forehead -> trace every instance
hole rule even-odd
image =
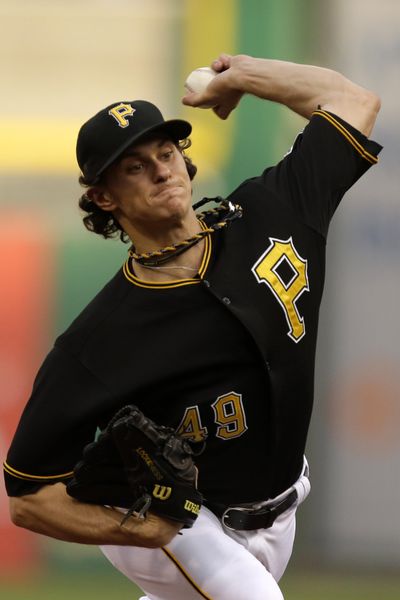
[[[143,155],[149,152],[151,152],[160,148],[167,144],[175,144],[173,140],[169,137],[165,135],[156,134],[152,134],[139,142],[131,146],[121,155],[120,159],[122,160],[127,157],[134,156]]]

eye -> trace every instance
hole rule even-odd
[[[136,163],[132,163],[128,164],[127,169],[128,173],[134,173],[132,174],[139,173],[143,170],[144,166],[144,164],[140,162],[134,162]]]
[[[162,153],[162,157],[164,160],[168,160],[172,158],[173,154],[173,150],[172,149],[168,149],[170,150],[167,150]]]

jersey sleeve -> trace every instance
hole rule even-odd
[[[41,486],[62,481],[66,482],[72,475],[73,468],[82,453],[83,446],[94,439],[96,429],[95,406],[99,407],[107,394],[106,390],[78,360],[60,348],[56,346],[47,357],[39,371],[34,383],[32,394],[24,410],[9,450],[4,466],[6,488],[9,496],[18,496],[36,492]]]
[[[341,199],[346,192],[370,167],[378,162],[378,154],[383,147],[371,140],[337,116],[327,111],[317,110],[304,130],[296,139],[291,151],[274,167],[265,171],[262,177],[264,185],[275,193],[292,208],[303,222],[326,237],[330,221]]]

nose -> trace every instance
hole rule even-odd
[[[168,165],[161,161],[156,161],[153,168],[154,170],[154,178],[157,183],[162,182],[168,180],[171,174],[171,173],[170,169]]]

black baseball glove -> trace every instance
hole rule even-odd
[[[149,509],[156,514],[181,523],[188,529],[192,526],[198,515],[202,502],[202,497],[197,488],[197,469],[193,460],[194,453],[191,445],[171,428],[158,425],[148,418],[133,404],[119,410],[95,441],[84,448],[82,459],[75,466],[73,479],[66,485],[68,494],[81,501],[91,503],[109,505],[128,509],[123,522],[132,514],[143,518]]]

